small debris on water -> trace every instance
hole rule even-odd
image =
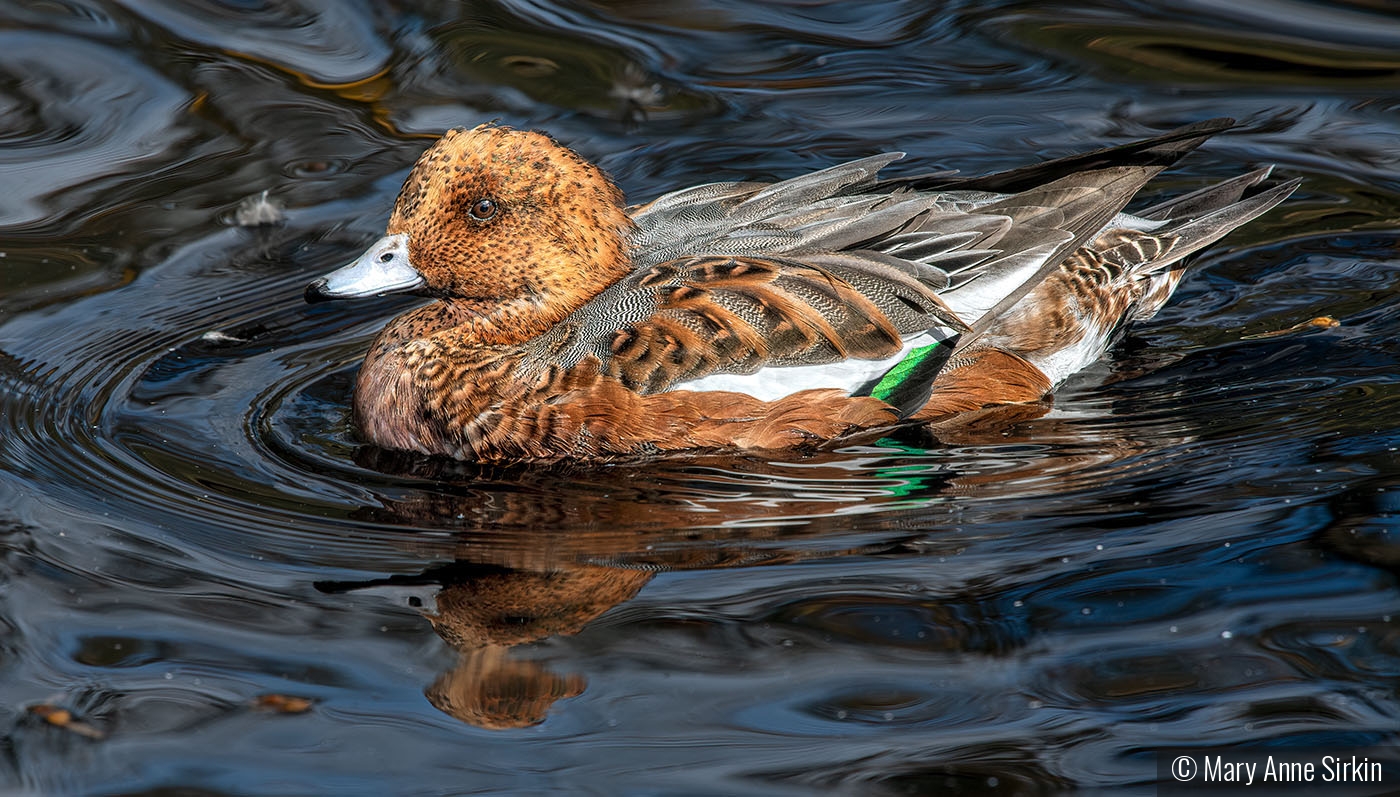
[[[218,330],[212,330],[205,333],[200,337],[203,343],[214,345],[226,345],[239,344],[247,342],[246,340]]]
[[[1284,329],[1261,333],[1243,335],[1241,339],[1260,339],[1276,337],[1312,328],[1328,329],[1340,326],[1340,321],[1330,316],[1319,316]]]
[[[105,733],[91,725],[85,722],[78,720],[70,710],[50,704],[39,704],[28,707],[28,711],[32,714],[41,718],[49,724],[90,739],[98,740],[105,738]]]
[[[252,195],[242,200],[236,208],[234,216],[235,221],[239,226],[248,227],[268,226],[281,224],[284,220],[283,204],[278,200],[270,198],[268,189],[258,194]]]
[[[313,699],[280,694],[264,694],[256,697],[253,702],[254,707],[258,709],[272,711],[285,714],[300,714],[309,711],[314,703]]]

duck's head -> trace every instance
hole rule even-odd
[[[420,157],[400,192],[385,235],[354,262],[309,285],[305,293],[308,302],[405,292],[468,303],[486,313],[492,306],[533,306],[558,320],[630,270],[625,243],[631,223],[623,208],[621,193],[601,170],[544,134],[488,125],[450,131]]]

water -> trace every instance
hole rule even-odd
[[[1400,257],[1400,22],[1377,3],[1288,0],[1086,3],[541,3],[73,2],[0,5],[0,786],[35,793],[438,793],[542,791],[719,794],[1151,792],[1157,748],[1244,743],[1359,747],[1396,741],[1400,663],[1397,516],[1400,511]],[[776,178],[894,147],[911,153],[899,169],[994,171],[1226,114],[1249,126],[1213,142],[1160,182],[1159,196],[1268,162],[1306,183],[1290,202],[1208,250],[1163,313],[1058,394],[1053,412],[936,443],[916,437],[798,460],[712,459],[621,467],[490,468],[417,460],[362,448],[348,429],[348,391],[368,337],[413,300],[304,306],[300,289],[378,237],[405,171],[438,131],[493,120],[546,130],[607,168],[634,201],[707,179]],[[237,227],[238,203],[265,190],[286,209],[282,226]],[[95,739],[40,719],[44,704],[69,709]],[[268,694],[312,700],[303,713],[266,707]],[[1326,314],[1342,325],[1259,337]]]

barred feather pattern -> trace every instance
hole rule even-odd
[[[912,276],[877,261],[833,254],[804,260],[723,256],[699,256],[664,262],[637,271],[533,343],[524,357],[523,369],[530,373],[550,363],[576,364],[591,356],[599,361],[602,373],[631,389],[648,395],[712,373],[748,373],[770,365],[831,363],[849,358],[878,359],[899,351],[905,335],[958,321],[932,289]],[[878,301],[851,283],[879,279],[883,288]]]

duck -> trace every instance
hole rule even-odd
[[[375,447],[482,462],[610,461],[684,454],[778,455],[840,445],[912,425],[937,424],[998,407],[1044,404],[1068,377],[1101,357],[1126,325],[1152,317],[1181,281],[1187,257],[1285,201],[1300,180],[1271,183],[1269,166],[1128,213],[1124,209],[1152,178],[1212,136],[1236,127],[1231,119],[1211,119],[1141,140],[980,177],[960,178],[945,172],[882,179],[878,173],[904,153],[877,154],[774,182],[713,182],[673,191],[632,206],[602,169],[546,134],[494,123],[448,131],[422,154],[403,182],[383,236],[354,261],[306,286],[308,303],[408,293],[429,300],[391,320],[370,344],[352,390],[351,417],[358,436]]]

